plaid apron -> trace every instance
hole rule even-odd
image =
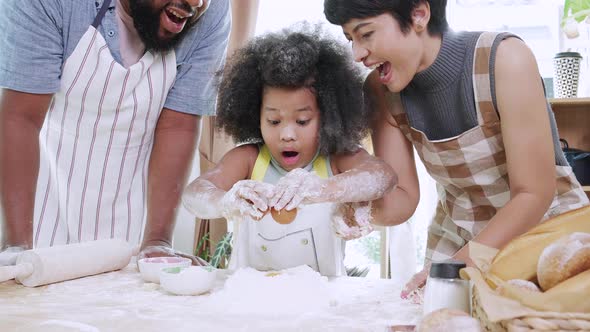
[[[489,221],[510,199],[509,179],[499,117],[492,101],[489,71],[492,44],[499,33],[485,31],[479,38],[474,52],[473,83],[477,116],[479,125],[455,137],[430,142],[423,133],[411,127],[405,112],[401,110],[393,116],[404,135],[412,142],[426,169],[436,182],[439,199],[433,220],[428,230],[426,261],[438,261],[450,258],[481,231]],[[557,189],[553,202],[542,220],[588,204],[588,199],[574,175],[571,167],[556,165]]]

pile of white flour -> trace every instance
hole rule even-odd
[[[321,311],[336,304],[336,300],[326,277],[322,276],[317,272],[307,266],[301,266],[293,268],[274,272],[257,271],[251,268],[239,269],[226,280],[223,289],[213,293],[210,298],[212,306],[222,308],[228,312],[244,314],[301,314],[312,311]]]

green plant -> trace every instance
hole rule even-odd
[[[217,244],[213,255],[211,258],[210,264],[214,267],[218,268],[226,265],[231,255],[232,248],[231,241],[233,233],[227,232]]]
[[[355,267],[346,267],[346,270],[347,276],[352,277],[366,277],[368,274],[370,270],[370,266],[361,267],[357,266],[353,266]]]
[[[195,252],[195,256],[199,257],[204,260],[208,262],[210,259],[210,244],[209,233],[206,233],[205,235],[200,238],[197,244]]]
[[[227,232],[217,244],[214,251],[212,256],[209,249],[210,245],[210,237],[208,232],[203,236],[202,236],[197,245],[195,255],[199,257],[208,262],[212,267],[219,268],[225,267],[231,255],[232,248],[231,241],[233,233]]]
[[[374,263],[380,263],[381,252],[380,247],[381,249],[380,237],[372,235],[370,235],[359,239],[359,243],[360,243],[363,249],[365,256],[370,259]]]
[[[564,6],[563,15],[561,21],[561,26],[564,32],[568,38],[574,38],[579,37],[578,24],[588,19],[588,17],[590,14],[590,0],[564,0]]]

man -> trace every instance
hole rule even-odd
[[[3,248],[10,247],[9,251],[110,238],[122,238],[134,244],[141,242],[141,256],[175,255],[170,248],[175,213],[197,143],[200,116],[214,113],[215,95],[215,73],[223,63],[230,27],[229,0],[88,0],[3,0],[0,5],[3,14],[0,18],[0,156],[0,194],[3,222]]]

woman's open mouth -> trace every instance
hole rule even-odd
[[[391,67],[391,63],[389,62],[385,62],[378,66],[379,76],[380,81],[382,84],[386,84],[390,81],[392,76]]]

